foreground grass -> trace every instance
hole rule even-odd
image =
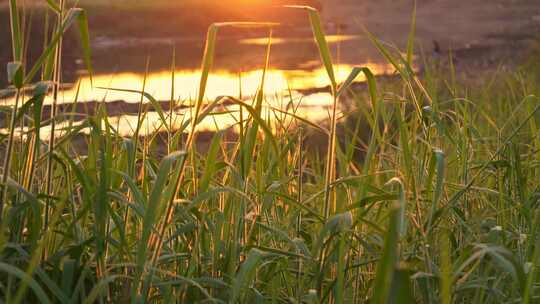
[[[449,70],[428,63],[420,80],[411,69],[414,34],[405,57],[371,37],[402,78],[396,83],[382,87],[367,69],[355,69],[346,84],[335,83],[331,59],[316,12],[306,9],[329,77],[335,104],[328,129],[294,116],[294,105],[280,111],[264,109],[264,77],[258,95],[246,102],[232,96],[208,102],[203,96],[221,26],[268,27],[272,24],[216,24],[210,28],[203,61],[200,94],[193,107],[193,114],[181,130],[172,130],[168,112],[160,112],[167,135],[167,157],[156,154],[157,136],[123,138],[116,134],[103,107],[82,125],[65,129],[62,136],[40,141],[40,128],[51,121],[40,113],[45,92],[57,95],[61,56],[61,33],[74,21],[78,21],[85,57],[89,58],[84,14],[77,10],[66,11],[62,1],[58,6],[59,25],[44,56],[34,69],[25,66],[17,19],[12,17],[14,61],[8,67],[18,102],[4,138],[0,254],[0,293],[5,303],[181,302],[370,303],[481,303],[514,302],[533,303],[539,300],[537,266],[540,250],[537,245],[540,221],[539,163],[540,157],[538,81],[532,72],[498,73],[483,86],[470,87],[457,81],[451,65]],[[207,151],[196,151],[197,121],[214,116],[223,102],[234,103],[242,113],[238,138],[231,141],[226,132],[216,133]],[[304,146],[304,138],[312,127],[328,135],[328,153],[317,153]],[[368,92],[351,92],[347,86],[362,72],[368,79]],[[85,126],[87,152],[79,155],[72,139]],[[33,97],[27,100],[24,93],[37,70],[43,70],[42,81],[33,88]],[[345,96],[351,97],[356,110],[341,116],[338,105]],[[16,139],[15,130],[24,123],[30,129],[22,141]],[[141,102],[139,126],[144,123],[145,110]],[[52,121],[68,118],[70,113],[58,113]],[[153,101],[151,96],[140,91],[142,99]]]

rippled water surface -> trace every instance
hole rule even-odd
[[[200,62],[204,41],[193,39],[109,39],[98,36],[93,43],[95,71],[92,84],[89,76],[85,74],[78,59],[79,68],[73,76],[65,76],[67,84],[60,94],[58,104],[86,103],[94,106],[99,102],[104,102],[109,108],[117,107],[121,109],[111,109],[111,121],[122,135],[133,134],[137,120],[137,113],[130,109],[141,100],[141,93],[106,89],[107,88],[137,91],[143,90],[157,101],[170,104],[172,98],[174,111],[165,113],[173,116],[168,121],[178,128],[190,115],[190,106],[198,95],[201,74],[195,63]],[[317,122],[326,120],[332,100],[331,95],[324,88],[330,84],[325,70],[321,65],[317,49],[312,38],[308,36],[297,38],[273,37],[270,61],[265,80],[265,109],[268,113],[275,109],[287,110],[294,109],[295,115]],[[218,40],[214,64],[204,97],[207,102],[225,95],[239,97],[249,103],[258,91],[262,79],[265,53],[268,43],[268,37],[235,37]],[[367,66],[376,74],[386,74],[394,71],[389,65],[376,60],[374,56],[361,47],[366,42],[360,36],[346,35],[329,35],[327,39],[334,53],[336,78],[340,82],[345,80],[354,66]],[[200,128],[205,131],[230,127],[239,121],[239,109],[225,106],[215,110],[221,115],[214,115],[202,122]],[[159,117],[151,108],[146,117],[142,132],[146,133],[164,129]],[[341,56],[340,48],[358,48],[358,54]],[[173,44],[175,52],[175,62],[174,75],[171,68]],[[14,98],[8,98],[1,101],[5,106],[14,104]],[[45,105],[52,105],[52,96],[45,99]],[[144,103],[148,103],[148,98],[142,98]],[[46,126],[42,136],[47,136]],[[357,81],[363,80],[361,75]]]

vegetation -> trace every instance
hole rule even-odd
[[[69,121],[71,114],[52,111],[52,118],[41,116],[45,93],[58,100],[63,34],[69,26],[78,25],[86,64],[91,74],[89,36],[84,11],[53,0],[47,1],[58,22],[40,58],[31,65],[24,60],[24,40],[16,0],[10,0],[13,59],[7,66],[11,87],[1,93],[12,93],[17,101],[11,111],[8,131],[2,138],[3,170],[0,209],[0,294],[4,303],[184,302],[361,303],[535,303],[540,297],[538,272],[540,220],[540,155],[538,83],[534,72],[498,72],[485,85],[470,87],[457,81],[451,63],[449,70],[426,61],[422,78],[413,71],[414,29],[405,56],[371,36],[373,43],[395,68],[399,81],[382,86],[366,67],[353,70],[347,82],[338,85],[317,11],[304,7],[289,7],[305,10],[329,78],[334,104],[329,127],[319,126],[294,114],[295,104],[283,110],[265,108],[264,75],[256,98],[247,102],[235,95],[208,102],[204,96],[221,27],[273,27],[267,23],[224,23],[212,25],[208,31],[198,98],[182,128],[175,131],[169,119],[172,112],[160,111],[153,97],[142,90],[137,132],[130,139],[118,136],[102,105],[95,116],[87,117],[82,125],[68,125],[57,139],[56,121]],[[241,112],[237,139],[231,141],[224,132],[217,132],[205,152],[195,149],[198,122],[218,114],[225,101]],[[158,135],[139,137],[139,127],[144,123],[146,103],[155,104],[168,135],[166,157],[156,152]],[[328,153],[318,153],[305,147],[304,138],[311,128],[327,134]],[[350,86],[359,74],[366,75],[368,91],[355,93]],[[86,153],[77,153],[74,138],[85,127]],[[338,104],[349,96],[356,110],[341,116]],[[51,138],[41,141],[42,126],[51,124]],[[24,136],[17,136],[16,129],[25,126]],[[174,104],[189,102],[171,99]],[[271,54],[269,42],[266,63]]]

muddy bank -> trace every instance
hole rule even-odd
[[[274,21],[282,23],[274,31],[274,37],[310,38],[311,34],[307,17],[304,11],[279,8],[283,4],[306,4],[319,7],[322,11],[324,27],[327,34],[355,35],[360,38],[331,47],[337,61],[358,64],[382,59],[364,34],[364,28],[372,32],[383,41],[394,44],[403,49],[409,33],[413,6],[413,0],[398,1],[390,0],[369,1],[343,0],[215,1],[189,1],[180,3],[160,1],[117,1],[113,2],[81,1],[88,13],[96,73],[133,72],[144,73],[146,57],[150,57],[153,70],[167,69],[171,61],[172,46],[176,45],[178,67],[195,69],[199,67],[207,28],[212,22],[239,21]],[[540,2],[536,0],[492,0],[487,3],[481,0],[419,0],[417,10],[417,53],[423,52],[429,55],[437,49],[463,51],[472,56],[477,49],[503,46],[512,42],[534,39],[540,31]],[[264,29],[222,29],[219,34],[220,39],[215,61],[225,68],[238,70],[260,65],[265,46],[244,45],[235,42],[227,41],[227,37],[249,38],[266,37],[269,33]],[[313,43],[296,43],[273,47],[272,64],[278,68],[286,68],[292,61],[302,66],[307,62],[319,59]],[[39,6],[27,11],[24,16],[31,37],[28,41],[28,61],[32,62],[41,51],[43,42],[44,8]],[[83,69],[76,31],[71,30],[64,43],[63,77],[65,82],[76,82],[78,71]],[[5,2],[0,7],[0,41],[6,45],[10,45],[9,14]],[[11,49],[3,46],[0,50],[0,60],[1,66],[11,60]],[[7,86],[5,73],[0,73],[0,87]],[[479,53],[477,60],[484,60]]]

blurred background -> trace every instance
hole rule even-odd
[[[271,65],[277,69],[292,70],[307,70],[320,68],[317,51],[313,43],[306,13],[302,10],[284,9],[283,5],[307,5],[315,7],[322,12],[326,33],[337,61],[342,64],[355,65],[375,64],[384,62],[365,36],[366,29],[384,41],[403,48],[410,32],[414,0],[380,0],[376,1],[344,0],[193,0],[176,1],[156,0],[82,0],[77,3],[88,10],[96,74],[106,74],[124,72],[142,73],[146,68],[146,57],[150,58],[150,71],[169,69],[173,45],[175,49],[177,69],[198,69],[203,49],[206,29],[212,22],[231,21],[273,21],[281,24],[273,29],[274,42]],[[535,40],[540,30],[540,0],[418,0],[416,31],[419,55],[446,57],[451,49],[459,66],[487,69],[501,62],[510,62],[518,57],[521,44]],[[216,69],[226,70],[232,73],[261,68],[261,54],[266,46],[268,31],[264,29],[225,29],[220,32],[216,61]],[[46,15],[46,1],[23,0],[25,30],[32,38],[27,41],[27,57],[30,61],[42,49],[44,29],[42,25]],[[70,36],[65,40],[64,81],[76,82],[82,69],[76,34]],[[0,8],[0,63],[11,61],[7,0],[1,0]],[[6,86],[6,73],[0,73],[0,84]],[[67,1],[69,7],[75,2]]]

